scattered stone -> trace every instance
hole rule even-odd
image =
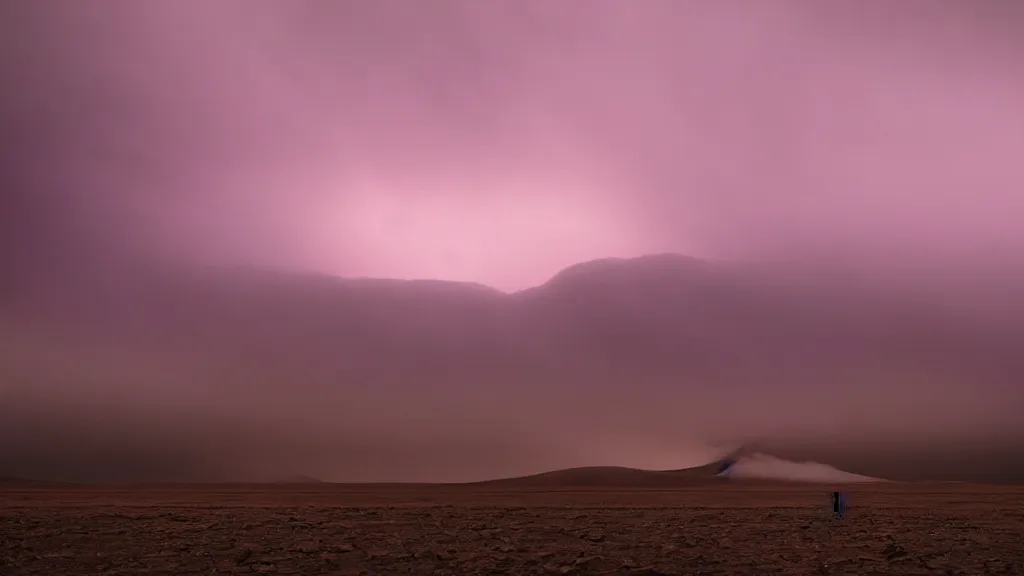
[[[264,573],[276,572],[276,564],[269,562],[257,562],[250,565],[251,572]]]
[[[434,551],[430,549],[426,549],[418,551],[413,555],[418,559],[435,560],[439,559],[438,554]]]
[[[321,548],[319,544],[314,542],[304,542],[296,545],[295,550],[303,554],[315,554],[320,552]]]
[[[349,544],[340,544],[329,547],[331,552],[340,553],[349,553],[355,551],[355,547]]]
[[[574,566],[582,570],[593,571],[608,571],[615,570],[618,566],[618,565],[599,556],[592,556],[590,557],[579,558],[574,562]]]
[[[886,556],[887,560],[892,561],[907,556],[908,552],[901,546],[897,544],[891,543],[882,551]]]
[[[251,557],[253,553],[252,549],[247,548],[243,548],[236,553],[235,558],[235,563],[239,565],[245,564]]]

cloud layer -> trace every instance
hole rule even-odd
[[[986,261],[993,267],[1018,253],[1024,172],[1014,153],[1024,145],[1024,87],[1019,36],[1023,16],[1012,2],[810,2],[679,2],[655,0],[627,8],[613,0],[567,2],[442,0],[419,8],[397,0],[343,2],[232,0],[139,3],[105,0],[101,10],[68,0],[43,5],[21,2],[5,4],[5,109],[22,157],[8,172],[19,180],[10,213],[40,212],[38,226],[66,230],[72,220],[90,239],[116,228],[122,243],[208,260],[254,262],[354,276],[421,277],[478,281],[504,289],[528,288],[578,260],[668,251],[708,257],[837,259],[865,266],[911,262]]]

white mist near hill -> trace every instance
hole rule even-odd
[[[733,478],[785,480],[803,482],[837,482],[841,483],[864,482],[877,482],[886,480],[846,472],[824,464],[813,462],[794,462],[762,454],[753,454],[738,459],[718,476]]]

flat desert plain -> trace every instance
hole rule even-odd
[[[47,486],[11,483],[0,487],[0,575],[156,574],[175,575],[223,573],[409,575],[544,574],[1024,574],[1024,487],[953,484],[878,484],[845,486],[852,503],[846,520],[832,520],[828,494],[835,486],[706,481],[669,489],[631,488],[516,487],[512,485],[347,485],[323,484],[229,485],[153,485],[126,487]]]

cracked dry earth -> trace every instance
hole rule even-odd
[[[709,485],[671,490],[603,490],[487,491],[466,487],[311,486],[194,486],[122,488],[0,488],[0,575],[157,574],[329,574],[346,575],[647,574],[1024,574],[1024,489],[1013,487],[943,486],[853,487],[851,515],[842,522],[831,521],[827,487]]]

